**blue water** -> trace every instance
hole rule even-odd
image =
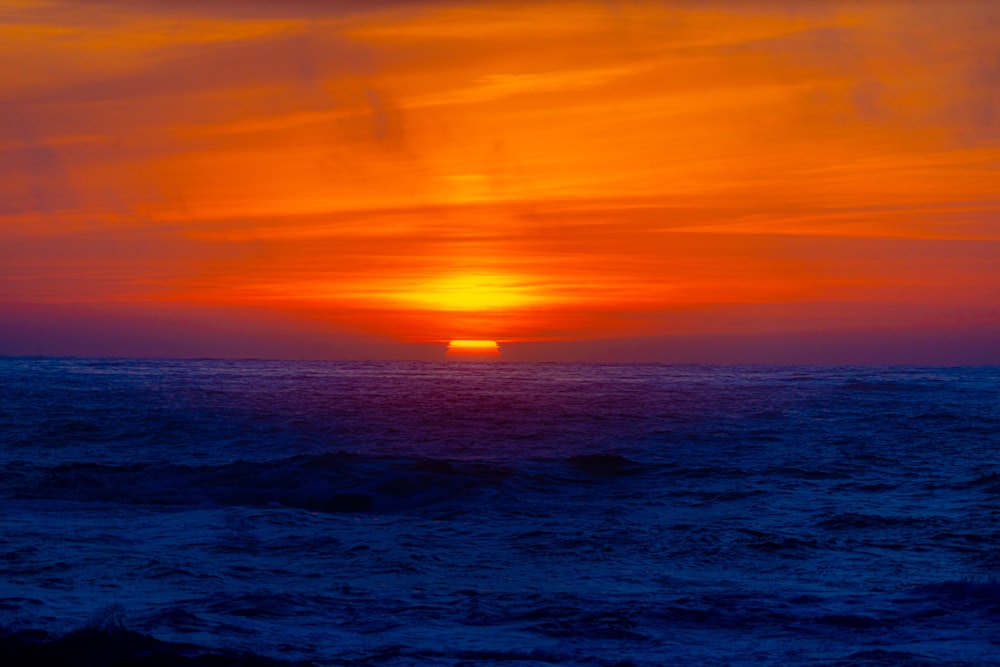
[[[216,655],[238,663],[268,659],[317,665],[761,665],[1000,664],[1000,368],[748,367],[587,364],[108,360],[0,358],[0,649],[18,658],[85,634],[129,654],[133,665],[154,657]]]

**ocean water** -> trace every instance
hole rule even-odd
[[[590,364],[223,361],[0,358],[0,662],[14,664],[586,665],[1000,665],[1000,368],[747,367]]]

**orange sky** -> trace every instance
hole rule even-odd
[[[971,1],[485,2],[380,0],[366,3],[150,0],[83,2],[0,0],[0,345],[0,353],[398,357],[442,357],[448,339],[498,340],[507,358],[591,358],[690,361],[950,361],[942,347],[960,349],[959,362],[1000,362],[1000,196],[1000,3]],[[787,341],[806,341],[794,356],[781,355]]]

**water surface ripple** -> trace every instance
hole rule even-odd
[[[23,661],[59,659],[89,651],[94,664],[179,664],[199,656],[216,664],[413,665],[517,664],[522,665],[967,665],[1000,664],[1000,368],[734,367],[610,364],[220,361],[0,358],[0,654]]]

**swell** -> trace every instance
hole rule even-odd
[[[148,635],[118,627],[109,629],[84,628],[60,635],[41,630],[24,630],[15,632],[0,630],[0,655],[4,656],[6,664],[21,665],[124,665],[138,667],[309,667],[313,662],[288,662],[245,652],[211,650],[191,644],[165,642]]]
[[[613,453],[578,454],[562,459],[535,459],[517,468],[495,462],[363,455],[349,452],[335,452],[317,455],[303,455],[270,461],[235,461],[230,463],[198,465],[163,462],[114,464],[90,462],[75,462],[45,466],[17,460],[0,467],[1,496],[21,500],[55,500],[140,505],[194,507],[213,506],[285,507],[328,512],[395,512],[448,502],[481,488],[507,485],[558,494],[561,488],[640,474],[654,468]],[[697,477],[713,475],[711,468],[691,471]],[[728,477],[732,471],[719,468],[714,474]]]
[[[687,663],[723,664],[686,646],[690,643],[734,642],[735,647],[749,635],[758,653],[725,664],[817,664],[801,652],[803,636],[825,643],[828,664],[915,665],[941,664],[935,643],[923,643],[921,638],[939,636],[943,628],[962,627],[976,643],[966,647],[966,660],[946,662],[954,665],[995,664],[989,641],[1000,607],[1000,583],[993,580],[945,580],[892,592],[857,595],[788,590],[777,592],[707,586],[681,592],[665,587],[659,594],[640,598],[560,592],[519,593],[465,589],[446,591],[431,599],[415,600],[400,590],[380,597],[346,586],[324,595],[303,596],[279,592],[249,594],[214,594],[182,603],[126,626],[124,607],[111,604],[82,627],[60,634],[41,629],[0,629],[0,653],[8,664],[150,665],[301,667],[316,664],[332,665],[479,664],[506,661],[531,664],[649,665]],[[307,623],[310,616],[369,637],[363,646],[340,644],[332,637],[315,648],[309,660],[283,659],[281,646],[263,646],[256,652],[157,639],[156,635],[173,629],[194,635],[219,622],[238,624],[248,619],[270,624],[287,618]],[[428,637],[409,646],[378,635],[414,626],[438,627],[444,623],[456,630],[448,641]],[[505,637],[537,638],[541,643],[530,649],[458,640],[493,630]],[[612,650],[621,661],[609,660],[603,648]],[[888,635],[899,645],[885,644]]]
[[[368,455],[339,451],[315,455],[301,455],[275,460],[238,460],[227,463],[196,465],[170,462],[108,463],[82,461],[48,465],[19,460],[0,465],[0,497],[15,500],[53,500],[179,507],[274,506],[326,512],[394,512],[449,502],[482,490],[500,488],[555,499],[582,486],[617,483],[630,495],[644,488],[662,501],[713,504],[759,498],[771,503],[788,493],[820,494],[830,492],[867,504],[869,496],[888,499],[903,494],[953,493],[963,495],[968,502],[980,502],[998,495],[998,475],[992,468],[967,477],[914,479],[903,466],[880,465],[887,470],[876,473],[870,460],[863,459],[817,462],[813,465],[766,465],[766,461],[638,461],[613,452],[580,453],[563,458],[533,458],[516,462]],[[823,517],[819,527],[830,530],[929,526],[928,518],[881,518],[877,513],[845,509]]]
[[[506,472],[500,467],[471,463],[455,464],[441,460],[407,460],[367,457],[346,453],[334,453],[316,456],[299,456],[271,462],[241,461],[226,464],[197,466],[167,463],[145,463],[121,465],[79,462],[41,468],[23,464],[8,467],[3,473],[8,499],[55,500],[165,506],[277,506],[327,512],[350,511],[398,511],[449,501],[481,485],[498,484]]]

